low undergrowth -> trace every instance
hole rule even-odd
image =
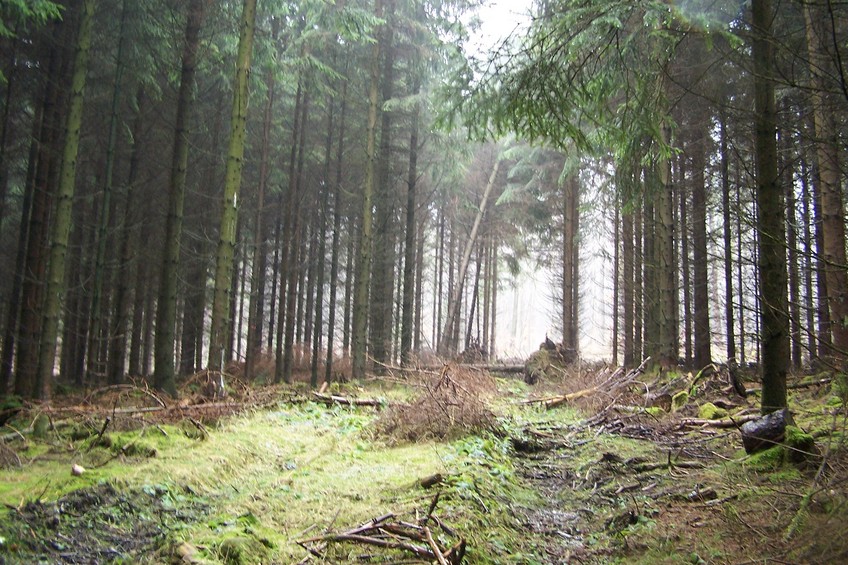
[[[582,396],[577,404],[546,410],[537,395],[594,387],[590,372],[577,368],[580,384],[547,382],[545,392],[516,380],[450,372],[402,382],[385,379],[355,385],[335,385],[330,392],[342,398],[381,398],[374,406],[324,405],[290,389],[242,394],[262,398],[261,407],[245,405],[231,415],[204,419],[190,416],[157,421],[147,412],[131,415],[122,423],[97,416],[55,418],[38,434],[15,433],[1,444],[8,453],[0,477],[0,562],[161,562],[217,563],[398,562],[410,559],[404,552],[343,541],[316,548],[304,541],[344,532],[390,513],[416,521],[433,513],[442,522],[433,542],[444,548],[464,539],[466,564],[618,563],[733,563],[771,559],[796,563],[839,562],[848,556],[844,530],[848,461],[844,444],[845,408],[836,388],[818,387],[796,393],[793,398],[798,433],[812,455],[795,459],[781,446],[756,457],[743,454],[737,430],[681,425],[685,418],[697,416],[707,397],[689,383],[690,403],[671,414],[661,407],[634,406],[649,376],[616,399]],[[35,411],[15,425],[35,430]]]

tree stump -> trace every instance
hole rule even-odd
[[[763,450],[783,442],[787,425],[795,425],[788,408],[784,408],[742,425],[740,429],[743,445],[748,455]]]

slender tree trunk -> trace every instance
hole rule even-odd
[[[333,185],[333,220],[331,252],[330,293],[328,308],[328,319],[327,350],[325,366],[325,382],[332,382],[332,377],[335,342],[334,342],[336,319],[339,266],[339,255],[341,220],[341,211],[342,179],[347,103],[347,95],[348,81],[344,80],[342,85],[339,132],[339,138],[336,157],[335,179]],[[346,60],[345,69],[348,66]]]
[[[370,81],[368,93],[369,100],[366,133],[366,166],[362,200],[362,211],[359,242],[356,265],[357,269],[354,292],[352,346],[352,377],[357,380],[365,376],[366,360],[367,313],[370,282],[373,213],[372,208],[376,182],[376,165],[377,153],[376,136],[379,100],[380,63],[381,47],[378,40],[372,44],[370,63]],[[374,17],[383,18],[383,0],[374,0]]]
[[[754,72],[755,114],[755,149],[757,181],[757,211],[761,337],[762,386],[761,408],[765,414],[787,406],[786,389],[786,376],[788,365],[788,348],[789,322],[787,312],[787,280],[784,225],[785,217],[777,165],[775,94],[774,89],[774,55],[772,41],[772,20],[774,16],[770,0],[752,0],[752,24],[754,35],[752,49]]]
[[[810,64],[812,114],[815,128],[819,186],[821,196],[823,257],[827,290],[826,299],[829,312],[832,346],[831,356],[842,369],[848,361],[848,261],[846,257],[845,212],[839,158],[838,134],[832,96],[826,91],[825,76],[831,65],[825,46],[822,33],[817,24],[831,21],[830,17],[819,13],[811,3],[804,6],[806,23],[807,39]],[[836,38],[836,29],[831,32]]]
[[[5,394],[13,384],[13,375],[14,355],[18,333],[18,322],[22,313],[22,288],[24,284],[24,273],[27,255],[28,241],[28,236],[35,192],[35,177],[39,155],[39,140],[42,127],[45,95],[41,96],[42,103],[38,104],[32,125],[33,131],[30,143],[27,169],[16,251],[16,256],[12,286],[9,298],[9,305],[6,314],[6,323],[4,333],[2,361],[0,361],[0,395]]]
[[[578,349],[576,341],[575,294],[575,279],[576,271],[574,262],[576,242],[576,232],[574,221],[577,212],[578,196],[578,181],[576,172],[568,175],[564,182],[563,236],[562,293],[562,318],[564,362],[570,363],[576,360]]]
[[[294,210],[296,195],[296,182],[297,148],[302,125],[300,119],[303,100],[303,82],[299,79],[296,93],[293,120],[291,146],[289,155],[288,184],[283,209],[282,232],[279,247],[279,275],[277,307],[275,382],[279,383],[284,380],[285,318],[287,307],[287,286],[289,278],[289,273],[292,268],[289,258],[297,255],[293,252],[291,242],[294,236],[293,224],[294,220]]]
[[[690,250],[690,233],[688,188],[688,183],[684,183],[681,187],[679,201],[679,212],[681,247],[681,261],[683,305],[684,362],[687,367],[691,366],[693,362],[693,326],[692,303],[691,265]],[[681,158],[681,178],[686,178],[685,160]]]
[[[259,175],[257,191],[257,204],[254,231],[250,305],[245,365],[245,377],[251,381],[255,376],[257,362],[261,356],[262,344],[262,335],[264,323],[265,281],[267,265],[267,253],[265,243],[265,225],[266,221],[265,194],[268,181],[273,110],[276,92],[276,82],[273,70],[269,69],[266,75],[267,96],[263,116],[263,127]],[[274,19],[272,37],[277,38],[278,20]]]
[[[616,195],[614,205],[614,215],[613,224],[614,228],[613,241],[614,248],[613,265],[613,302],[612,309],[613,317],[612,340],[612,365],[616,367],[619,366],[619,325],[620,317],[619,309],[621,265],[620,266],[621,256],[621,231],[620,220],[621,212],[620,201]]]
[[[634,348],[634,290],[635,286],[634,279],[634,267],[635,259],[633,214],[629,206],[622,206],[624,209],[622,215],[622,275],[623,279],[622,300],[623,314],[622,318],[623,326],[623,366],[632,368],[636,355]],[[622,180],[624,176],[619,176],[619,192],[623,192]]]
[[[175,366],[175,338],[178,273],[188,157],[189,118],[194,98],[194,78],[200,39],[199,34],[204,14],[205,0],[191,0],[189,5],[182,59],[182,66],[174,129],[174,138],[169,189],[169,201],[165,235],[165,245],[156,314],[154,386],[176,397]]]
[[[785,190],[786,208],[786,246],[788,273],[789,293],[788,299],[790,328],[790,354],[791,366],[795,369],[801,369],[801,354],[800,297],[799,271],[798,264],[796,202],[794,183],[794,167],[792,163],[792,144],[786,131],[778,130],[779,154],[779,169],[782,175],[781,182]]]
[[[392,347],[392,311],[395,276],[395,241],[396,237],[395,204],[395,186],[393,182],[392,152],[394,112],[383,110],[380,115],[379,149],[377,161],[377,175],[374,190],[374,236],[369,310],[370,314],[369,325],[371,353],[377,363],[376,367],[379,372],[390,359]],[[394,66],[395,54],[393,29],[395,4],[394,0],[384,0],[383,17],[386,21],[379,38],[383,66],[381,82],[381,104],[391,99],[394,91]]]
[[[703,368],[712,362],[711,346],[710,309],[708,287],[708,264],[706,218],[707,189],[705,175],[707,152],[706,141],[709,119],[704,111],[698,111],[694,124],[694,140],[692,146],[693,157],[692,170],[693,185],[692,200],[692,220],[693,282],[694,362],[697,369]]]
[[[726,351],[728,360],[732,359],[736,360],[736,350],[734,326],[732,244],[730,197],[729,159],[727,137],[726,116],[723,110],[719,113],[720,141],[720,163],[722,194],[723,240],[724,281],[725,287],[725,328],[727,343]]]
[[[248,82],[252,56],[256,8],[256,0],[243,0],[231,117],[231,129],[226,168],[217,254],[208,364],[209,369],[220,371],[222,355],[225,346],[227,320],[230,307],[231,278],[233,273],[238,219],[238,196],[240,191],[243,166],[248,103],[249,99]]]
[[[303,288],[303,272],[299,266],[304,263],[298,259],[302,256],[301,241],[303,229],[300,224],[301,194],[303,183],[303,170],[309,99],[308,92],[304,90],[301,102],[299,124],[299,136],[297,145],[297,158],[291,183],[292,211],[291,229],[292,237],[290,244],[289,257],[294,258],[294,266],[288,266],[287,292],[285,306],[284,349],[282,378],[285,383],[291,383],[294,360],[295,330],[299,325],[298,304]]]
[[[737,272],[737,285],[739,296],[739,349],[740,355],[739,362],[744,365],[746,362],[746,347],[745,340],[746,336],[745,327],[745,298],[746,290],[743,285],[743,273],[744,269],[742,239],[742,226],[743,204],[741,196],[741,183],[739,177],[739,166],[737,163],[735,178],[736,226]]]
[[[26,256],[18,275],[22,278],[20,305],[20,324],[16,341],[15,370],[15,394],[28,399],[39,394],[35,387],[41,329],[41,315],[44,298],[44,285],[47,257],[49,210],[55,187],[56,156],[59,150],[62,107],[59,85],[64,79],[68,65],[62,47],[54,45],[50,49],[41,116],[38,126],[37,153],[30,155],[30,167],[35,163],[31,184],[26,189],[32,192],[32,205],[28,217],[22,217],[22,221],[26,226]],[[70,24],[55,25],[51,29],[62,38],[60,44],[68,40],[71,29]]]
[[[331,95],[328,102],[329,109],[326,138],[324,167],[321,185],[321,189],[318,194],[319,202],[319,226],[317,230],[319,239],[319,243],[317,255],[317,269],[315,319],[314,334],[312,348],[311,373],[311,385],[314,389],[318,385],[319,375],[318,371],[321,352],[323,332],[324,292],[326,262],[325,258],[326,248],[326,236],[329,192],[332,158],[335,100]]]
[[[497,177],[501,161],[500,156],[496,155],[494,164],[483,194],[474,222],[465,247],[460,265],[456,284],[454,285],[448,305],[448,311],[444,329],[442,333],[442,341],[439,348],[440,353],[444,355],[455,352],[456,344],[451,338],[453,334],[452,328],[458,327],[460,297],[462,293],[472,250],[475,243],[481,221],[486,212],[489,198]]]
[[[802,154],[801,163],[802,209],[803,242],[804,248],[804,276],[806,325],[808,360],[812,361],[816,356],[816,337],[813,276],[813,240],[811,232],[811,223],[809,175],[806,156]]]
[[[57,202],[53,224],[49,265],[47,273],[43,323],[39,350],[35,392],[41,399],[49,399],[51,382],[54,369],[62,296],[64,292],[65,262],[71,225],[72,209],[82,116],[85,86],[91,42],[91,33],[96,2],[92,0],[83,0],[74,59],[74,69],[71,84],[71,92],[57,196]]]
[[[96,248],[94,284],[91,307],[91,314],[87,368],[90,381],[94,381],[93,371],[99,374],[106,373],[106,367],[100,365],[107,360],[100,358],[99,343],[101,339],[102,311],[101,302],[105,276],[105,263],[108,229],[110,221],[113,176],[117,138],[118,115],[121,97],[121,84],[124,67],[123,55],[126,38],[125,33],[127,14],[127,0],[122,0],[119,28],[119,37],[116,55],[116,66],[110,115],[103,191]]]
[[[657,328],[659,331],[657,347],[658,356],[656,360],[662,367],[672,367],[677,365],[677,352],[675,348],[675,337],[677,333],[674,311],[676,288],[674,282],[676,278],[673,249],[673,204],[671,174],[671,161],[666,157],[660,157],[657,163],[657,180],[659,184],[655,210],[656,217],[655,228],[655,237],[657,268],[655,272],[658,294]],[[662,131],[664,144],[670,143],[668,126],[664,124]]]
[[[416,103],[412,113],[412,118],[409,147],[409,159],[407,179],[407,192],[403,271],[401,346],[401,361],[405,365],[411,361],[411,354],[413,345],[414,315],[415,268],[417,264],[415,256],[417,223],[416,218],[416,188],[418,177],[417,161],[418,157],[420,104]],[[419,75],[420,69],[412,69],[412,96],[418,96],[420,92],[420,80]]]
[[[496,359],[497,349],[496,334],[497,328],[497,307],[498,285],[498,244],[496,239],[492,244],[492,276],[491,323],[489,341],[490,339],[489,355],[490,359]]]
[[[116,309],[109,335],[110,342],[108,360],[107,378],[110,385],[123,383],[127,349],[127,332],[132,303],[132,293],[129,284],[130,266],[135,263],[138,270],[142,268],[137,260],[138,234],[138,223],[140,219],[136,211],[140,198],[137,182],[139,163],[140,143],[144,118],[146,113],[147,99],[143,86],[139,86],[136,95],[137,113],[132,126],[132,144],[127,184],[127,191],[122,231],[120,238],[120,258],[115,280],[116,291],[115,300]],[[136,293],[142,293],[142,289],[137,288]]]

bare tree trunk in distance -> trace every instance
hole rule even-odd
[[[451,341],[452,330],[455,326],[459,313],[458,307],[471,255],[482,218],[486,211],[490,194],[497,177],[501,160],[498,154],[494,164],[483,194],[474,223],[464,250],[459,268],[458,279],[453,288],[448,306],[448,312],[439,347],[440,354],[447,355],[454,352],[455,346]]]

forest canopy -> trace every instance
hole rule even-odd
[[[763,412],[786,406],[786,372],[810,364],[844,371],[848,344],[848,289],[845,233],[846,5],[828,0],[772,3],[587,0],[538,0],[529,5],[528,24],[481,55],[470,48],[477,1],[347,1],[77,0],[24,2],[0,0],[0,234],[0,252],[7,267],[0,278],[1,393],[48,400],[58,386],[91,387],[140,378],[173,395],[178,382],[200,371],[235,372],[258,382],[328,381],[461,355],[496,361],[521,324],[513,284],[521,268],[550,273],[549,310],[565,359],[578,360],[589,343],[615,364],[703,367],[718,359],[761,367]]]

